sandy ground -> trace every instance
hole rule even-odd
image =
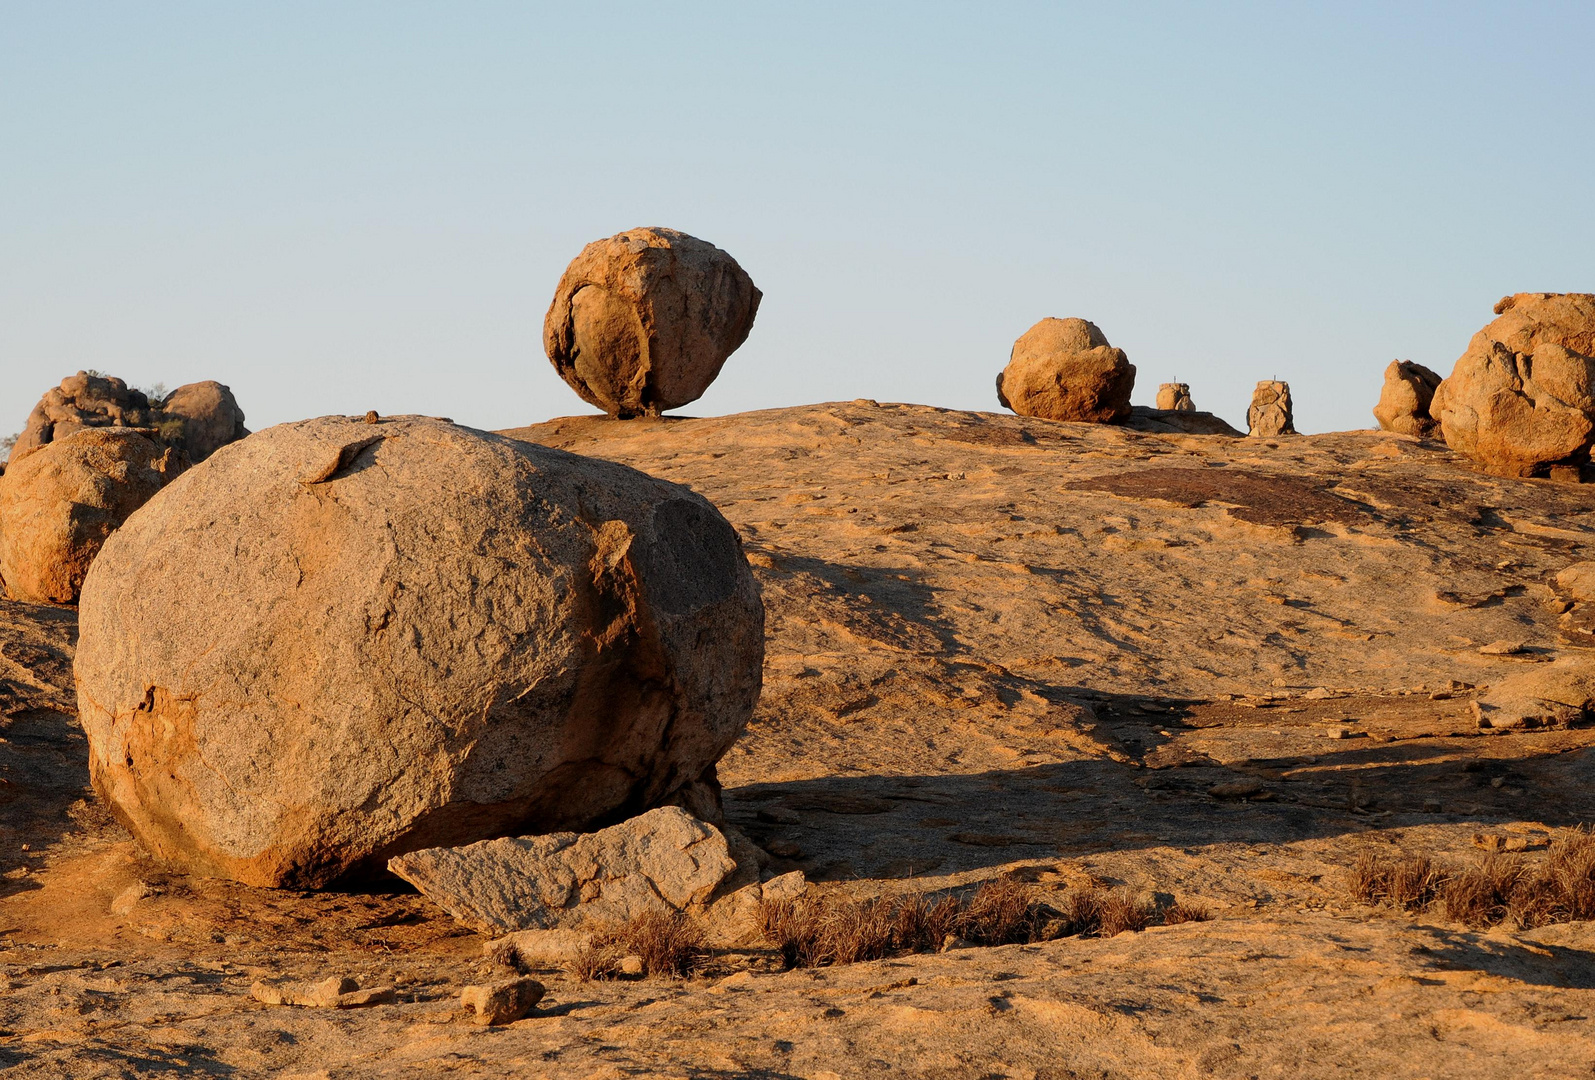
[[[480,939],[414,894],[379,888],[317,894],[271,892],[167,873],[147,860],[89,793],[70,687],[73,611],[0,602],[0,987],[0,1071],[22,1076],[1127,1077],[1595,1077],[1595,924],[1481,932],[1351,902],[1344,872],[1362,850],[1476,858],[1475,834],[1498,837],[1538,859],[1555,830],[1595,819],[1595,731],[1480,731],[1470,708],[1474,693],[1535,665],[1581,661],[1595,616],[1557,591],[1555,572],[1591,554],[1595,507],[1588,488],[1480,476],[1439,445],[1374,432],[1258,440],[1162,434],[859,401],[704,420],[558,420],[514,435],[634,465],[702,492],[740,529],[769,607],[766,692],[753,724],[722,764],[728,820],[822,888],[866,892],[967,883],[1009,873],[1047,887],[1118,886],[1207,904],[1215,920],[1126,934],[784,973],[760,950],[722,954],[695,980],[582,983],[554,971],[537,1015],[498,1030],[465,1024],[456,1006],[460,986],[487,977]],[[255,978],[339,975],[399,988],[396,1004],[345,1012],[260,1005],[247,995]],[[1500,639],[1523,645],[1510,657],[1478,652]]]

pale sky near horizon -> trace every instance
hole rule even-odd
[[[1289,379],[1302,431],[1368,427],[1386,363],[1408,358],[1446,372],[1506,292],[1595,290],[1595,4],[947,4],[73,3],[0,3],[0,436],[18,429],[41,392],[78,368],[98,368],[144,386],[215,378],[232,386],[253,427],[324,413],[423,412],[493,429],[591,410],[556,378],[541,349],[541,322],[560,272],[585,242],[640,224],[678,227],[730,250],[765,293],[756,326],[692,416],[859,397],[996,411],[993,383],[1015,337],[1044,315],[1089,317],[1138,367],[1135,402],[1150,405],[1159,381],[1189,381],[1197,405],[1240,425],[1256,379]]]

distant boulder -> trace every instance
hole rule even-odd
[[[203,381],[180,386],[159,403],[158,415],[163,433],[183,450],[191,462],[197,463],[205,460],[223,446],[248,436],[244,414],[229,387],[214,381]]]
[[[563,273],[544,323],[544,349],[562,378],[586,401],[616,418],[653,415],[697,400],[717,376],[727,358],[747,339],[762,296],[735,258],[710,243],[668,228],[637,228],[588,244]]]
[[[1247,417],[1250,436],[1269,437],[1296,433],[1293,422],[1293,405],[1288,382],[1274,380],[1264,380],[1257,383]]]
[[[352,871],[378,870],[398,853],[510,835],[594,828],[667,803],[718,814],[716,763],[744,727],[760,694],[764,639],[762,602],[736,532],[708,502],[688,489],[620,466],[427,418],[322,418],[265,429],[194,468],[133,515],[106,543],[84,583],[75,669],[94,787],[155,856],[190,871],[268,887],[320,887]]]
[[[146,428],[152,426],[153,414],[147,395],[131,388],[121,379],[79,371],[45,393],[29,415],[10,452],[10,460],[16,460],[24,453],[85,428],[98,427]]]
[[[1014,343],[1008,365],[997,377],[998,403],[1021,415],[1061,421],[1118,423],[1130,416],[1130,399],[1136,371],[1122,350],[1111,346],[1098,326],[1079,318],[1045,318],[1033,326]]]
[[[1520,293],[1502,299],[1494,308],[1498,317],[1474,336],[1449,377],[1436,388],[1430,407],[1449,446],[1471,458],[1488,472],[1511,477],[1576,476],[1588,462],[1595,435],[1595,294]]]
[[[228,386],[212,381],[187,384],[170,393],[164,400],[151,402],[145,393],[128,387],[122,379],[79,371],[45,393],[30,414],[10,453],[13,460],[31,449],[57,441],[80,429],[117,427],[151,429],[150,434],[161,442],[178,447],[190,463],[201,462],[221,446],[248,435],[242,411]]]
[[[1156,406],[1158,410],[1192,412],[1196,411],[1190,393],[1189,384],[1175,382],[1161,384],[1156,397]]]
[[[12,599],[34,602],[75,603],[86,575],[108,536],[181,470],[180,457],[157,443],[151,430],[94,426],[68,429],[62,436],[12,458],[0,480],[0,577]]]
[[[1381,429],[1424,438],[1439,435],[1440,425],[1431,415],[1431,403],[1435,390],[1442,380],[1440,375],[1424,366],[1408,361],[1392,361],[1386,370],[1380,398],[1373,413]]]

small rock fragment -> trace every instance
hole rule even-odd
[[[281,983],[258,981],[251,987],[251,996],[263,1004],[346,1009],[389,1003],[395,999],[396,991],[392,985],[362,990],[353,978],[334,976],[318,982]]]
[[[782,901],[795,899],[803,893],[806,887],[805,874],[801,871],[792,871],[772,878],[762,884],[762,899],[769,901]]]
[[[123,890],[112,900],[110,908],[112,915],[128,915],[141,900],[153,894],[154,890],[146,883],[141,880],[128,886]]]
[[[1214,785],[1208,789],[1207,794],[1212,797],[1222,799],[1241,799],[1250,797],[1262,792],[1262,786],[1258,781],[1249,779],[1225,782]]]
[[[1491,656],[1506,656],[1522,654],[1526,651],[1524,642],[1502,639],[1490,643],[1480,647],[1477,651],[1482,655]]]
[[[470,1013],[475,1024],[486,1026],[510,1023],[525,1017],[545,995],[545,986],[533,978],[517,978],[493,983],[467,986],[461,992],[461,1006]]]
[[[573,962],[585,950],[591,947],[593,934],[581,931],[564,929],[532,929],[515,932],[489,942],[484,947],[484,955],[489,961],[520,970],[562,967]]]
[[[617,962],[616,967],[619,973],[625,976],[636,977],[644,974],[646,967],[643,957],[636,955],[625,955]]]

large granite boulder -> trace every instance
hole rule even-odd
[[[75,603],[89,568],[108,536],[181,470],[181,458],[159,444],[149,429],[92,426],[71,428],[62,436],[11,458],[0,480],[0,576],[11,599],[39,602]]]
[[[148,428],[153,422],[153,411],[146,394],[131,388],[121,379],[80,371],[46,392],[30,413],[10,452],[10,460],[16,460],[24,453],[85,428],[98,427]]]
[[[183,450],[190,462],[202,462],[223,446],[248,436],[244,415],[229,387],[216,381],[203,381],[180,386],[158,404],[157,418],[164,436]]]
[[[586,401],[619,418],[654,415],[700,398],[751,330],[762,294],[733,257],[710,243],[668,228],[637,228],[588,244],[563,273],[544,323],[545,351],[563,379]]]
[[[1135,370],[1123,350],[1112,347],[1096,325],[1080,318],[1045,318],[1032,327],[1014,343],[1008,365],[997,377],[998,403],[1021,415],[1063,421],[1118,423],[1129,417]]]
[[[1394,360],[1386,369],[1380,399],[1372,411],[1381,429],[1428,439],[1438,434],[1440,426],[1431,413],[1431,404],[1435,390],[1442,380],[1440,375],[1424,366],[1408,361]]]
[[[189,870],[265,886],[318,887],[411,850],[514,834],[591,828],[674,801],[699,809],[718,800],[714,765],[745,725],[760,692],[764,610],[736,533],[709,503],[687,489],[623,467],[422,417],[363,422],[334,416],[274,427],[226,448],[156,496],[107,541],[83,588],[76,669],[80,714],[89,743],[91,781],[115,812],[155,855]]]
[[[1494,308],[1498,317],[1474,336],[1449,377],[1436,388],[1430,408],[1451,448],[1469,456],[1487,471],[1502,476],[1528,477],[1577,472],[1588,463],[1595,438],[1595,294],[1520,293],[1502,299]]]

